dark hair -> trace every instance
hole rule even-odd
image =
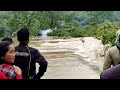
[[[0,43],[0,64],[2,64],[2,59],[1,59],[6,53],[9,49],[8,46],[13,43],[9,42],[10,41],[3,41],[1,42]]]
[[[11,41],[9,42],[13,43],[13,40],[11,38],[5,37],[0,41]]]
[[[22,42],[23,41],[29,41],[29,34],[30,34],[27,28],[23,27],[25,28],[20,29],[17,33],[17,37],[18,41]]]

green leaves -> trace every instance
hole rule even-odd
[[[114,15],[113,11],[90,11],[88,15],[90,17],[86,20],[90,23],[93,22],[95,22],[99,24],[100,23],[104,23],[106,21],[111,20],[111,17],[112,19]]]
[[[49,28],[54,30],[54,32],[49,34],[49,35],[60,36],[69,37],[67,36],[77,37],[86,36],[95,37],[101,40],[102,40],[103,44],[112,43],[110,44],[115,45],[115,38],[116,38],[115,34],[118,29],[120,29],[120,12],[118,11],[0,11],[0,37],[3,37],[8,36],[12,37],[12,34],[17,32],[17,30],[18,30],[24,26],[26,26],[30,31],[31,35],[37,35],[40,29],[47,29]],[[54,28],[57,28],[55,31]]]
[[[118,29],[119,28],[120,28],[119,24],[120,24],[119,22],[113,22],[115,23],[110,22],[106,22],[99,24],[95,24],[88,27],[84,27],[84,32],[85,30],[84,35],[86,32],[87,36],[93,36],[103,41],[101,42],[104,44],[108,44],[108,43],[112,45],[115,45],[116,41],[115,43],[116,36],[116,32]]]

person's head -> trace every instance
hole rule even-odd
[[[11,41],[9,42],[13,43],[13,40],[11,38],[5,37],[0,41]]]
[[[0,64],[5,63],[12,64],[14,62],[15,56],[15,48],[11,42],[7,41],[1,41],[0,44]]]
[[[20,29],[17,33],[17,40],[20,42],[29,42],[29,36],[30,34],[27,28],[24,28]]]

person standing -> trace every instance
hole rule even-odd
[[[17,40],[19,41],[19,45],[15,47],[15,60],[14,64],[20,67],[22,71],[23,79],[40,79],[44,74],[47,70],[47,67],[48,63],[45,59],[40,53],[39,50],[36,49],[32,47],[28,46],[29,42],[29,36],[30,34],[28,29],[24,27],[25,28],[21,28],[17,33]],[[36,63],[40,63],[38,64],[40,65],[38,73],[36,73]]]
[[[103,70],[107,70],[106,69],[116,65],[119,64],[120,64],[120,31],[119,29],[116,33],[116,42],[117,40],[116,46],[114,46],[108,49],[107,53],[106,53],[104,62],[103,66]]]

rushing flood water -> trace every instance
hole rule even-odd
[[[48,38],[44,39],[38,38],[39,39],[30,42],[30,45],[40,50],[41,53],[45,58],[48,62],[48,67],[47,71],[42,78],[43,79],[99,79],[100,72],[93,64],[92,66],[85,62],[81,56],[74,53],[75,48],[71,49],[67,48],[64,47],[64,42],[67,42],[67,38],[66,40],[60,39]],[[60,44],[58,43],[63,43],[63,48],[62,45],[62,44],[61,45],[60,47],[57,46]],[[38,67],[38,64],[37,65]]]

